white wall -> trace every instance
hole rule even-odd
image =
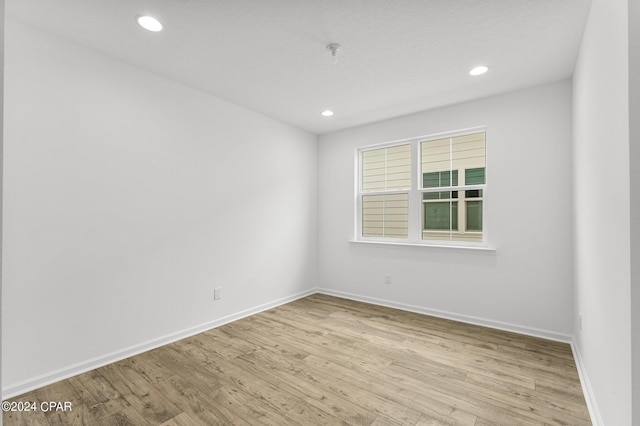
[[[397,305],[410,305],[426,312],[442,311],[467,320],[565,339],[572,334],[572,277],[571,116],[571,82],[563,81],[557,83],[394,119],[322,136],[318,143],[319,201],[319,286],[331,291],[378,299]],[[487,203],[490,240],[497,252],[429,248],[368,245],[348,242],[354,234],[354,150],[360,146],[482,125],[487,125]],[[392,285],[383,284],[386,272],[392,275]]]
[[[629,77],[630,109],[629,113],[630,121],[630,185],[631,221],[631,315],[632,351],[632,416],[633,424],[640,424],[640,1],[629,1],[629,19],[628,23],[629,35]]]
[[[316,284],[316,136],[112,59],[9,21],[6,34],[4,263],[3,278],[3,386],[11,392],[57,377],[62,372],[105,360],[105,354],[117,354],[150,341],[312,289]],[[213,287],[222,286],[223,299],[213,302]]]
[[[3,115],[4,101],[0,105],[0,330],[2,326],[2,253],[2,246],[1,242],[2,238],[2,225],[3,173],[3,121],[4,113]],[[4,99],[4,28],[5,4],[4,0],[0,0],[0,99]],[[2,381],[2,357],[0,357],[0,384]],[[0,338],[0,354],[2,351],[2,342]],[[0,426],[3,424],[2,416],[0,416]]]
[[[628,0],[593,0],[574,75],[574,135],[575,249],[575,318],[581,313],[583,318],[582,330],[576,325],[577,346],[583,360],[588,379],[594,392],[595,403],[605,425],[631,425],[630,268],[630,223],[628,55]]]

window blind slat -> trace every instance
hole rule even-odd
[[[475,134],[467,135],[433,141],[427,141],[421,142],[421,161],[422,173],[483,167],[485,166],[485,133],[477,133]]]
[[[367,151],[362,153],[362,192],[368,192],[386,190],[409,189],[411,185],[411,144],[406,144],[398,146]]]
[[[404,238],[408,237],[408,193],[398,194],[364,195],[362,198],[362,235],[365,237],[381,237]]]

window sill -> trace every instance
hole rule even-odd
[[[492,247],[482,246],[455,245],[433,244],[428,244],[412,243],[392,241],[387,242],[383,241],[363,240],[349,240],[348,243],[359,244],[366,244],[392,246],[399,246],[428,248],[445,249],[480,251],[491,252],[496,252],[496,249]]]

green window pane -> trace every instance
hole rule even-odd
[[[469,190],[465,191],[465,197],[468,198],[479,198],[483,196],[482,194],[482,190]]]
[[[423,186],[424,188],[428,188],[439,187],[440,185],[440,176],[439,172],[434,172],[430,173],[424,173],[423,176]]]
[[[458,202],[428,202],[424,204],[424,230],[458,230]]]
[[[458,170],[454,170],[450,172],[441,172],[444,174],[443,181],[444,184],[440,186],[457,186],[458,184]],[[449,179],[451,178],[452,180]]]
[[[457,200],[458,196],[458,191],[446,191],[444,192],[427,192],[423,193],[423,200],[447,200],[452,198]]]
[[[451,171],[443,171],[437,172],[423,173],[423,188],[433,188],[437,187],[458,186],[458,170]]]
[[[426,200],[436,200],[440,199],[440,192],[429,192],[423,194],[423,199]]]
[[[467,231],[482,231],[482,201],[467,201],[466,205],[467,225]]]
[[[485,184],[485,168],[483,167],[481,168],[471,168],[465,170],[465,184],[468,185]]]

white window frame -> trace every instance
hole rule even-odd
[[[489,249],[489,221],[486,213],[490,198],[488,170],[487,127],[482,126],[453,131],[414,137],[355,148],[355,184],[354,209],[355,213],[353,242],[359,242],[398,245],[412,245],[432,247],[448,247]],[[422,177],[419,163],[421,156],[421,142],[432,140],[451,138],[476,133],[485,133],[485,184],[449,186],[439,192],[457,191],[482,190],[482,241],[422,240],[422,224],[423,194],[426,188],[421,188]],[[362,192],[362,153],[367,151],[407,144],[411,145],[411,189],[380,191]],[[409,193],[408,220],[408,238],[368,237],[362,236],[362,196]],[[461,197],[458,201],[458,210],[461,208]]]

